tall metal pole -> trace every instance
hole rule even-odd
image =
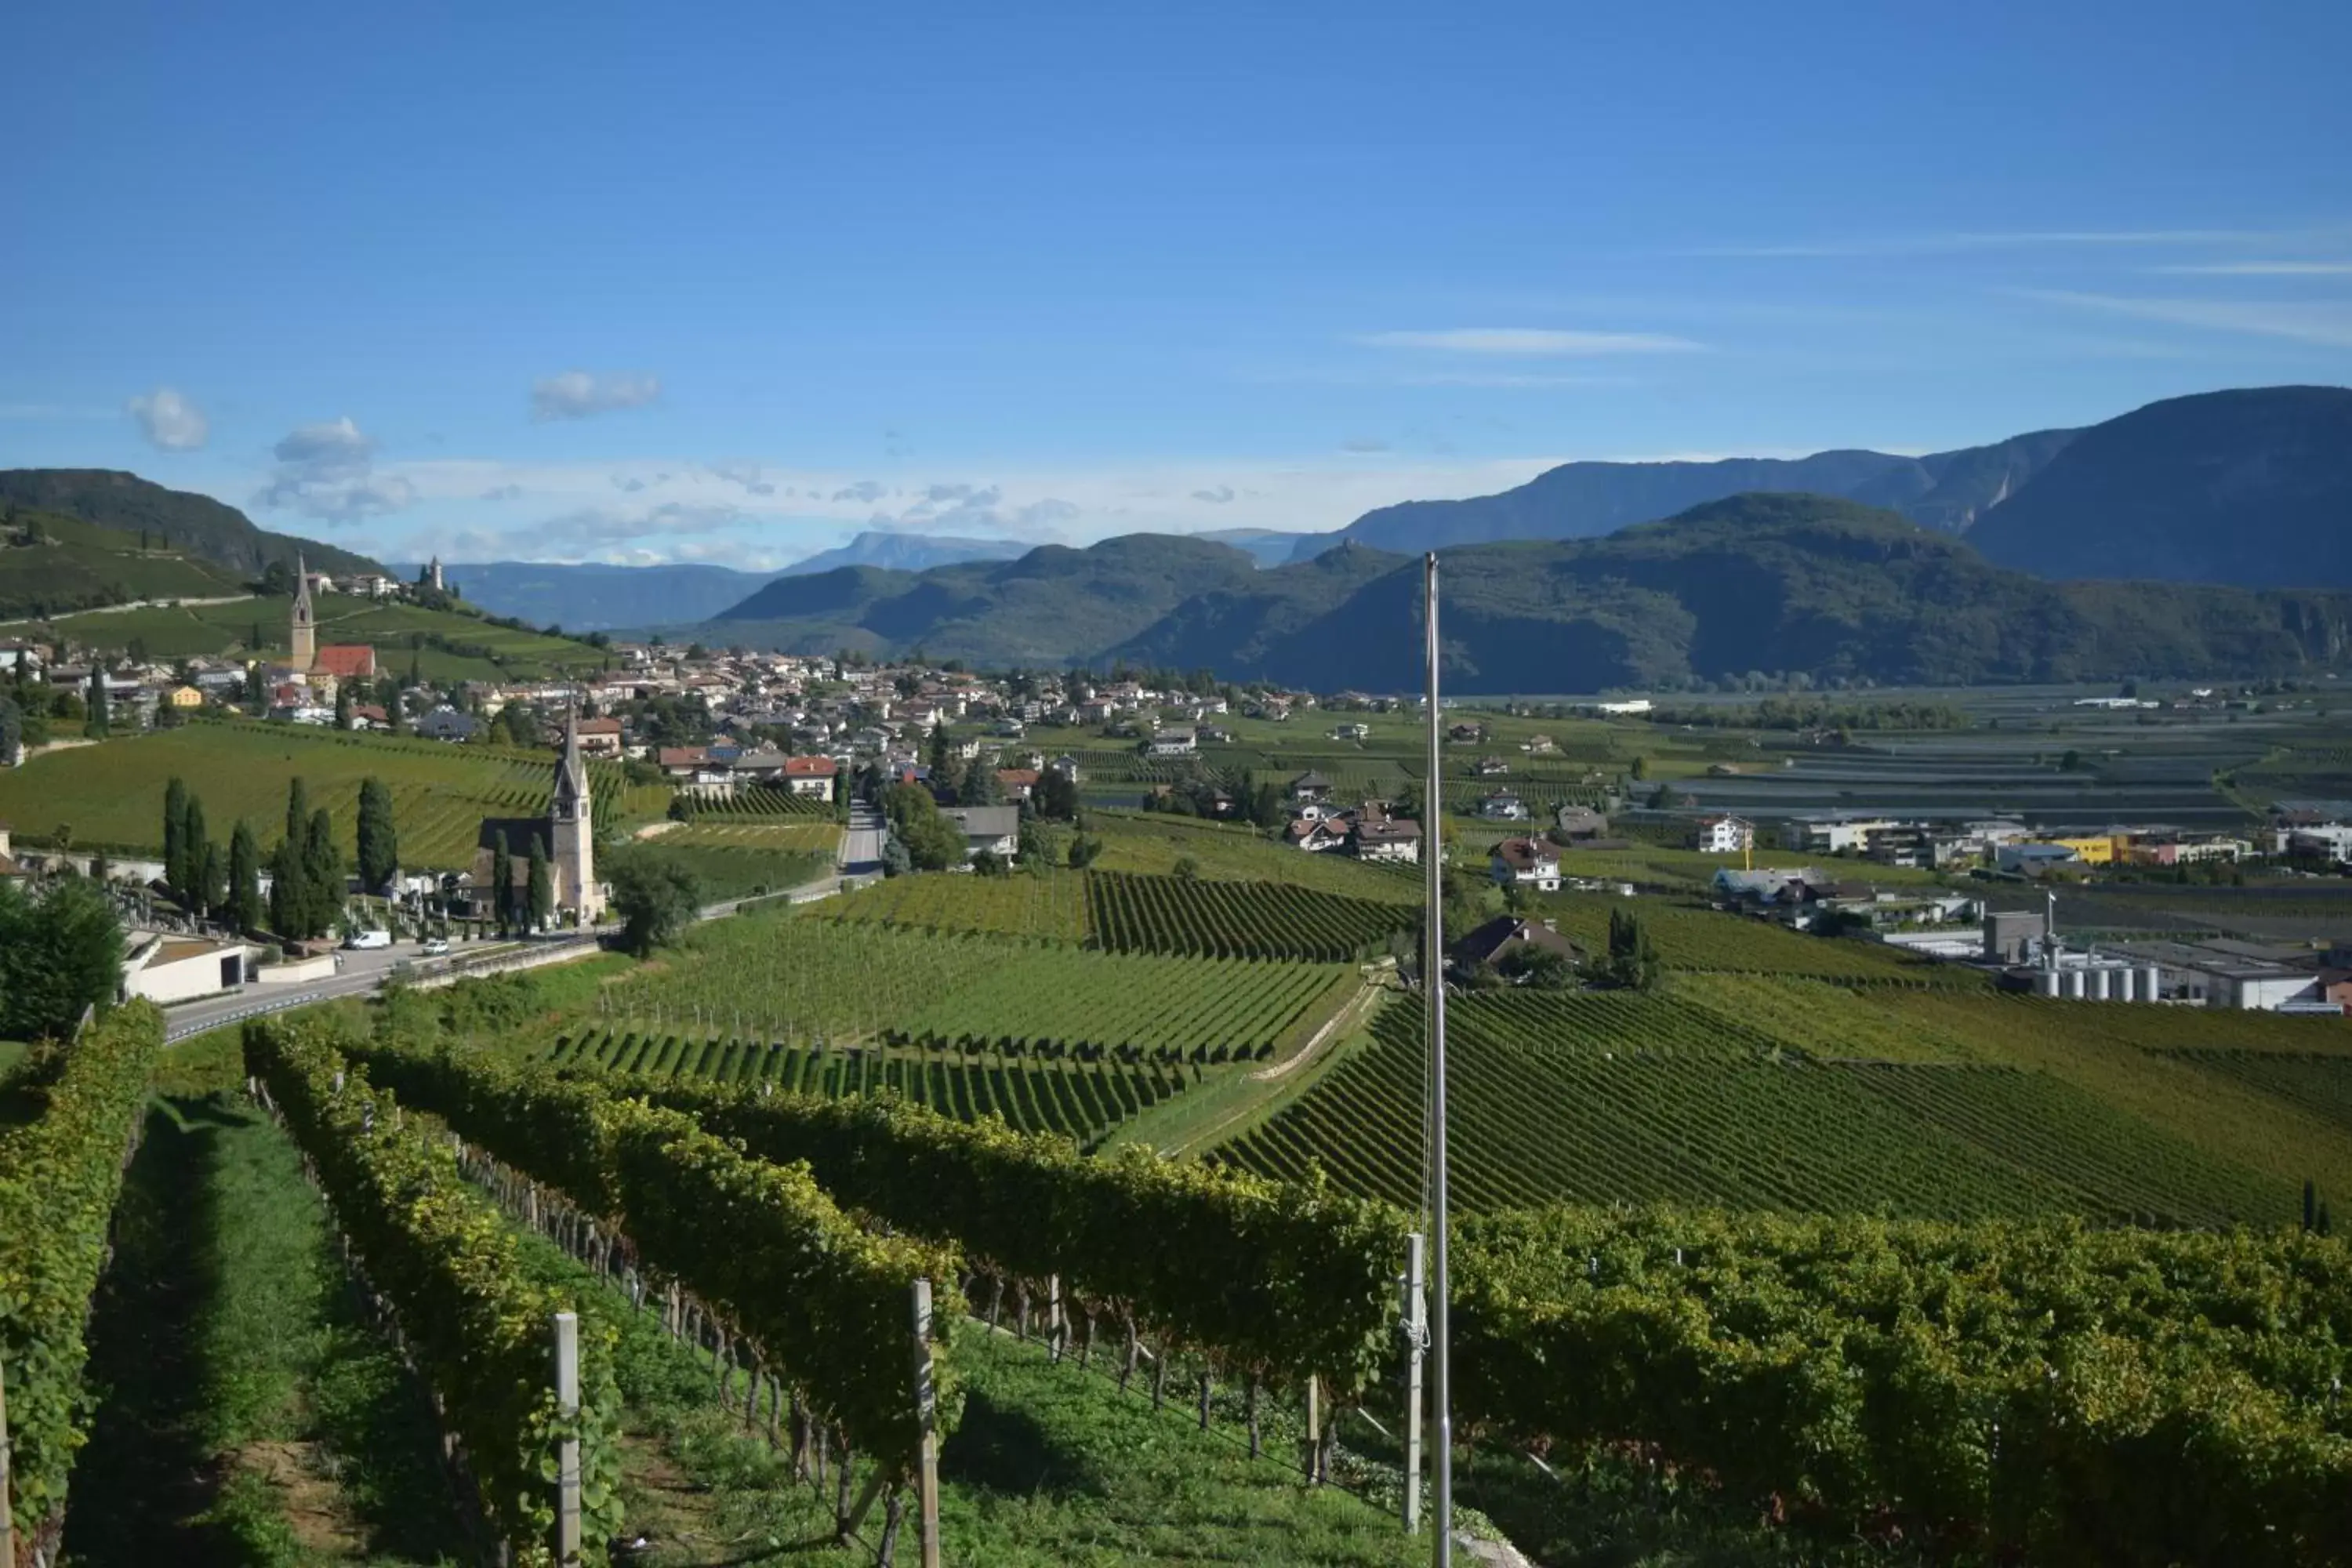
[[[1450,1389],[1450,1320],[1446,1079],[1444,987],[1442,723],[1439,686],[1438,559],[1434,551],[1425,555],[1425,605],[1427,705],[1427,768],[1424,793],[1425,927],[1423,976],[1432,1060],[1431,1131],[1432,1177],[1433,1380],[1434,1412],[1434,1524],[1432,1562],[1439,1568],[1450,1568],[1452,1558],[1451,1523],[1453,1501]]]

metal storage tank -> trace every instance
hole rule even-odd
[[[2088,970],[2086,977],[2089,999],[2102,1001],[2110,1000],[2111,971],[2104,966]]]
[[[2036,971],[2035,979],[2035,989],[2040,995],[2046,998],[2054,998],[2060,994],[2060,977],[2056,971],[2046,969]]]
[[[2155,964],[2147,964],[2140,970],[2141,984],[2138,1000],[2154,1003],[2161,999],[2161,974],[2159,967]]]
[[[2064,994],[2070,999],[2084,999],[2086,993],[2084,972],[2079,968],[2064,971],[2062,974]]]

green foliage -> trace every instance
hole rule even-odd
[[[119,1008],[52,1059],[37,1090],[37,1112],[27,1121],[0,1130],[0,1368],[5,1370],[11,1462],[10,1494],[20,1540],[39,1540],[62,1516],[73,1453],[86,1439],[93,1402],[81,1382],[86,1354],[83,1328],[108,1250],[109,1223],[164,1029],[162,1012],[146,1003]],[[0,963],[16,944],[0,930]],[[13,895],[0,883],[0,910]]]
[[[505,1163],[558,1188],[633,1239],[644,1262],[717,1306],[753,1339],[769,1368],[798,1390],[812,1409],[897,1477],[906,1476],[917,1451],[916,1394],[908,1348],[912,1284],[920,1278],[933,1282],[934,1373],[942,1427],[951,1427],[956,1411],[951,1337],[961,1313],[961,1262],[951,1248],[870,1234],[841,1210],[803,1168],[749,1159],[678,1112],[608,1094],[597,1086],[454,1057],[380,1049],[366,1053],[373,1074]]]
[[[1412,911],[1403,906],[1338,896],[1280,884],[1213,881],[1176,875],[1165,878],[1097,871],[1086,877],[1087,936],[1093,944],[1109,951],[1345,962],[1365,955],[1411,922]]]
[[[399,867],[399,847],[393,792],[376,776],[364,779],[360,789],[356,826],[356,844],[359,875],[363,892],[382,893]]]
[[[0,879],[0,1038],[32,1039],[66,1037],[88,1007],[110,1005],[118,989],[124,941],[109,900],[93,884],[78,877],[57,880],[37,898],[26,895],[13,879]]]
[[[893,784],[883,792],[883,809],[893,837],[904,843],[913,868],[936,872],[966,862],[968,843],[953,821],[941,815],[929,791],[917,784]]]
[[[87,700],[86,731],[90,737],[103,739],[110,734],[110,709],[103,662],[100,661],[92,665]]]
[[[518,1259],[516,1240],[492,1207],[460,1175],[446,1140],[424,1125],[406,1126],[394,1095],[346,1064],[325,1024],[270,1020],[247,1026],[247,1071],[262,1081],[294,1139],[311,1161],[340,1228],[349,1238],[370,1285],[394,1303],[419,1371],[442,1402],[445,1423],[463,1439],[481,1500],[495,1531],[526,1564],[550,1563],[557,1444],[568,1435],[581,1441],[585,1535],[604,1541],[619,1531],[619,1394],[613,1369],[614,1332],[601,1314],[581,1313],[579,1326],[581,1405],[577,1420],[566,1422],[557,1408],[551,1376],[552,1317],[573,1304],[528,1279]]]
[[[641,956],[675,940],[694,921],[702,901],[699,886],[691,873],[678,866],[633,858],[617,864],[612,873],[613,909],[623,920],[622,946]]]
[[[240,817],[232,835],[227,869],[227,892],[229,918],[240,931],[259,931],[268,911],[261,897],[259,882],[260,858],[257,840],[249,823]]]
[[[175,774],[167,784],[163,800],[163,880],[174,896],[186,902],[192,881],[187,859],[185,837],[188,794],[184,781]]]
[[[526,913],[531,929],[543,929],[553,916],[554,900],[551,869],[543,840],[535,835],[531,838],[527,867]]]
[[[201,800],[191,795],[186,802],[182,838],[184,880],[174,889],[192,910],[201,914],[211,910],[212,890],[207,878],[218,869]]]
[[[1558,1209],[1468,1222],[1456,1243],[1456,1420],[1496,1437],[1580,1450],[1636,1443],[1710,1478],[1732,1501],[1777,1504],[1825,1539],[1864,1530],[1968,1544],[1991,1558],[2066,1565],[2219,1563],[2319,1566],[2352,1552],[2352,1518],[2340,1504],[2352,1478],[2352,1446],[2331,1406],[2352,1358],[2352,1257],[2336,1242],[2296,1233],[2199,1235],[2049,1226],[1975,1226]]]
[[[1600,973],[1606,982],[1620,988],[1647,993],[1657,989],[1664,970],[1655,943],[1643,929],[1638,917],[1628,911],[1612,909],[1609,919],[1607,956]]]

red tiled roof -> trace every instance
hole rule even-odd
[[[783,766],[786,778],[803,777],[814,778],[835,776],[839,768],[834,758],[821,755],[803,756],[797,755],[787,758]]]
[[[609,735],[617,736],[622,733],[622,724],[618,719],[605,718],[581,721],[576,727],[581,735]]]
[[[664,768],[697,766],[708,762],[709,751],[707,747],[695,746],[691,747],[662,747],[658,753],[658,764]]]
[[[374,648],[366,645],[330,645],[317,648],[313,668],[344,679],[359,676],[372,677],[377,673]]]

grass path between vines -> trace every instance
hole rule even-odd
[[[465,1549],[422,1395],[387,1345],[362,1323],[331,1243],[322,1210],[286,1136],[226,1089],[156,1100],[116,1215],[116,1253],[94,1308],[89,1377],[100,1405],[73,1479],[64,1542],[71,1568],[231,1564],[430,1564],[462,1561]],[[216,1046],[171,1068],[175,1078],[219,1067]]]

